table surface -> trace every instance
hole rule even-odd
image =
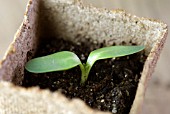
[[[162,52],[156,68],[151,80],[148,86],[144,103],[143,110],[142,114],[169,114],[170,112],[170,78],[169,73],[170,75],[170,70],[169,68],[170,62],[168,59],[170,56],[170,37],[169,35],[165,45],[165,46]],[[161,20],[169,25],[170,25],[170,16],[169,12],[170,8],[169,3],[170,5],[170,0],[106,0],[83,0],[84,2],[88,4],[92,4],[97,7],[111,9],[123,9],[132,14],[134,14],[141,17],[147,17],[156,19]],[[0,58],[1,60],[3,56],[5,52],[5,51],[13,39],[13,37],[16,31],[22,22],[27,0],[0,0]]]

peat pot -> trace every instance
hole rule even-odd
[[[27,87],[22,86],[27,73],[24,67],[27,61],[34,57],[39,52],[43,51],[43,47],[48,47],[48,45],[41,43],[53,41],[55,45],[58,45],[58,40],[62,40],[66,44],[65,42],[70,42],[80,46],[82,42],[86,45],[90,46],[93,45],[99,46],[122,45],[144,45],[145,49],[141,53],[146,57],[140,73],[140,77],[138,77],[135,89],[133,89],[134,93],[133,98],[128,110],[126,113],[133,114],[139,114],[141,110],[148,81],[150,79],[167,36],[167,25],[159,21],[145,18],[140,18],[130,14],[122,10],[115,10],[109,11],[104,9],[100,9],[90,6],[84,6],[82,2],[78,0],[29,0],[23,22],[17,32],[6,54],[0,64],[0,110],[1,114],[72,114],[107,114],[114,113],[121,114],[118,108],[115,104],[121,104],[120,106],[127,108],[126,105],[113,99],[108,102],[116,102],[111,104],[112,110],[105,111],[100,107],[94,108],[90,108],[90,106],[82,100],[76,97],[71,99],[62,94],[62,90],[57,90],[52,92],[48,89],[41,89],[37,86]],[[132,95],[127,90],[119,92],[119,94],[130,96]],[[34,78],[32,78],[31,82],[35,82]],[[91,49],[91,47],[86,47],[86,49]],[[34,77],[34,73],[30,76]],[[106,86],[101,84],[104,88]],[[101,100],[102,103],[105,100]],[[63,47],[64,45],[59,46]]]

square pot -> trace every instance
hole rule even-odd
[[[129,114],[138,114],[140,113],[148,80],[151,76],[167,36],[167,25],[161,22],[149,19],[136,17],[121,10],[116,10],[110,11],[102,9],[98,9],[91,6],[84,6],[80,1],[74,0],[29,0],[23,22],[20,27],[15,36],[13,42],[10,46],[0,65],[0,112],[17,113],[38,114],[36,113],[47,114],[60,113],[67,114],[71,113],[78,114],[82,113],[83,114],[105,114],[106,112],[97,111],[92,109],[85,105],[83,101],[79,99],[75,99],[69,100],[62,95],[58,92],[51,93],[50,91],[46,90],[41,90],[35,87],[27,89],[16,85],[21,85],[24,75],[24,68],[25,64],[29,58],[27,58],[28,54],[31,58],[35,53],[41,38],[51,37],[53,38],[57,37],[74,42],[79,42],[84,40],[89,39],[94,42],[105,42],[105,45],[108,46],[113,44],[120,45],[124,42],[128,45],[136,44],[145,46],[145,53],[148,57],[144,64],[143,70],[141,76],[137,89],[135,98],[131,109]]]

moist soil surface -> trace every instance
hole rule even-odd
[[[146,60],[146,56],[144,56],[143,51],[135,54],[128,56],[112,59],[100,60],[95,63],[90,72],[88,79],[84,85],[80,85],[80,81],[81,73],[79,66],[69,70],[65,71],[46,73],[36,74],[25,71],[25,74],[22,86],[27,87],[38,86],[42,89],[49,89],[53,91],[59,90],[60,91],[69,98],[79,98],[86,102],[86,104],[95,109],[98,109],[104,111],[109,111],[115,114],[128,114],[129,112],[135,96],[137,87],[141,74],[143,67],[144,61]],[[78,43],[77,44],[61,39],[53,40],[43,40],[39,47],[38,51],[34,57],[44,56],[50,54],[60,51],[71,51],[76,53],[84,63],[85,63],[88,56],[91,51],[98,48],[103,47],[103,44],[96,44],[89,42],[91,41],[86,42]],[[28,61],[30,58],[28,55]]]

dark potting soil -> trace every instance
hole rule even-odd
[[[95,109],[98,109],[104,111],[109,111],[115,114],[128,114],[129,112],[135,96],[138,82],[143,68],[144,61],[146,60],[146,56],[144,56],[143,51],[135,54],[128,56],[112,59],[100,60],[95,63],[91,71],[88,79],[85,85],[80,85],[80,81],[81,73],[79,66],[69,70],[65,71],[56,72],[39,74],[35,74],[25,71],[25,74],[22,87],[23,86],[25,87],[38,86],[43,89],[49,89],[53,91],[59,90],[60,91],[69,98],[79,98],[86,102],[86,104]],[[35,57],[43,56],[54,53],[60,51],[71,51],[76,53],[80,58],[85,63],[88,56],[91,51],[97,48],[103,47],[103,44],[94,44],[89,41],[85,44],[84,42],[75,44],[71,42],[61,39],[55,40],[44,40],[41,44],[39,48]]]

